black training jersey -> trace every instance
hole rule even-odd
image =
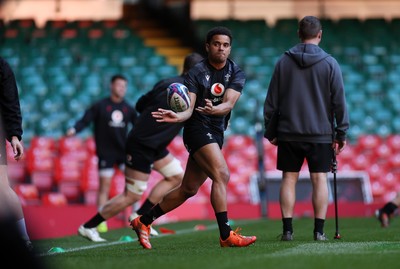
[[[214,106],[221,104],[225,93],[226,89],[230,88],[241,93],[245,83],[245,74],[236,63],[229,59],[227,61],[226,65],[220,70],[215,69],[214,67],[210,65],[207,58],[196,65],[190,70],[185,78],[185,84],[190,92],[197,94],[195,108],[201,106],[202,108],[205,104],[205,99],[211,99]],[[188,126],[201,124],[222,133],[227,127],[231,112],[225,116],[205,115],[194,110],[192,116],[185,123],[185,128]]]
[[[131,131],[128,138],[130,140],[134,140],[135,142],[154,149],[164,149],[180,131],[183,126],[183,123],[163,123],[157,122],[155,118],[154,119],[151,113],[159,108],[170,109],[167,104],[167,87],[172,83],[183,83],[184,81],[183,76],[178,76],[162,80],[155,85],[152,90],[151,90],[139,98],[136,105],[136,110],[141,113],[136,122],[135,126]]]
[[[129,124],[135,124],[137,113],[135,109],[125,101],[118,103],[113,102],[109,96],[93,104],[90,108],[86,110],[84,116],[74,125],[77,133],[93,122],[94,126],[94,135],[96,146],[97,155],[101,158],[108,157],[120,157],[125,156],[125,146]]]

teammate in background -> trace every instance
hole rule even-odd
[[[280,191],[280,203],[283,227],[282,241],[293,241],[293,232],[292,221],[295,202],[295,188],[304,159],[307,159],[313,191],[312,202],[314,213],[314,240],[321,241],[328,240],[323,230],[328,206],[328,192],[327,173],[331,169],[333,154],[339,154],[344,148],[346,144],[346,133],[349,127],[349,120],[346,105],[342,73],[336,60],[319,47],[322,35],[322,27],[318,18],[311,16],[306,16],[299,22],[298,35],[301,42],[284,53],[276,64],[274,72],[270,82],[264,106],[264,116],[266,129],[275,110],[279,112],[277,132],[277,137],[269,138],[271,143],[278,146],[277,169],[282,171],[282,181]]]
[[[78,229],[79,234],[87,238],[92,241],[99,242],[106,240],[101,238],[94,228],[100,223],[114,216],[132,204],[138,202],[141,198],[147,187],[147,183],[152,169],[160,173],[164,178],[157,183],[152,190],[149,196],[138,211],[138,214],[142,214],[148,211],[157,203],[162,200],[163,196],[168,192],[180,185],[183,175],[183,170],[180,163],[167,149],[167,147],[174,137],[181,131],[183,124],[179,123],[174,124],[162,123],[157,122],[152,116],[151,112],[160,107],[167,108],[167,87],[174,82],[178,82],[183,83],[184,77],[188,70],[201,60],[202,56],[196,53],[192,53],[185,57],[182,74],[178,76],[162,80],[155,84],[153,88],[139,99],[135,107],[140,113],[134,127],[129,134],[126,146],[125,176],[126,182],[124,192],[114,197],[105,204],[98,212],[95,216],[82,225]],[[152,234],[156,236],[157,232],[153,230]],[[135,216],[132,214],[129,221]]]
[[[205,45],[208,57],[190,70],[185,78],[185,84],[188,88],[191,100],[190,108],[183,112],[176,113],[171,110],[160,108],[152,113],[157,122],[175,124],[185,122],[183,134],[184,143],[189,153],[189,157],[181,186],[168,193],[161,202],[156,205],[147,213],[134,219],[131,224],[136,233],[143,248],[152,249],[149,239],[150,225],[154,220],[178,207],[195,194],[208,177],[212,180],[211,195],[211,203],[215,212],[220,234],[220,247],[245,247],[257,241],[255,236],[242,236],[236,231],[232,231],[228,219],[226,190],[230,175],[228,167],[221,150],[224,138],[224,134],[231,112],[240,96],[245,83],[245,74],[232,60],[228,59],[231,51],[232,36],[230,30],[224,27],[217,27],[212,29],[207,33]]]
[[[381,208],[375,211],[376,216],[379,221],[380,221],[381,225],[381,227],[386,228],[390,226],[390,221],[394,213],[400,205],[400,192],[398,192],[395,198],[388,202]]]
[[[129,126],[134,124],[137,118],[137,112],[130,104],[125,101],[125,97],[127,89],[127,80],[123,75],[117,75],[112,76],[110,83],[110,96],[104,98],[91,105],[85,112],[82,118],[77,121],[74,126],[67,130],[67,136],[72,136],[79,132],[88,126],[93,122],[93,130],[96,147],[96,155],[98,156],[99,178],[100,182],[97,199],[97,206],[99,211],[109,198],[109,194],[111,182],[116,167],[122,170],[124,169],[125,147]],[[100,232],[105,232],[108,230],[106,222],[103,222],[98,228]]]
[[[19,96],[14,73],[8,63],[4,59],[0,57],[0,187],[1,191],[0,196],[0,218],[5,220],[9,216],[14,218],[20,234],[25,243],[25,246],[31,251],[33,247],[27,232],[23,210],[19,198],[12,188],[9,181],[7,167],[6,140],[8,140],[13,148],[14,158],[17,161],[21,160],[24,154],[24,148],[21,142],[23,132],[22,127],[22,119],[20,107]]]

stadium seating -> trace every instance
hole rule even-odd
[[[125,74],[129,81],[128,100],[133,104],[141,94],[148,90],[161,78],[177,74],[176,68],[168,64],[165,58],[157,53],[154,47],[145,45],[142,38],[124,22],[119,20],[79,20],[73,21],[59,20],[47,21],[44,27],[40,29],[31,18],[6,22],[1,21],[0,33],[1,39],[0,54],[8,60],[15,71],[20,92],[26,152],[26,157],[22,162],[14,163],[10,154],[9,173],[16,183],[32,183],[38,188],[39,194],[55,190],[64,193],[69,203],[79,202],[94,203],[97,176],[93,156],[95,148],[91,130],[81,132],[78,144],[68,144],[62,137],[67,127],[71,126],[93,100],[105,96],[110,76],[117,72]],[[387,20],[378,18],[361,20],[353,18],[345,18],[337,20],[322,19],[324,32],[321,46],[337,59],[342,69],[350,116],[349,144],[346,150],[338,156],[339,169],[364,169],[370,173],[372,190],[376,199],[385,199],[384,193],[392,184],[400,180],[399,142],[400,124],[400,87],[398,82],[400,78],[400,19]],[[236,201],[246,188],[238,184],[256,169],[254,147],[247,144],[241,149],[233,146],[244,137],[254,137],[256,121],[260,119],[263,104],[275,63],[283,52],[299,41],[296,35],[297,19],[278,19],[275,25],[268,25],[262,20],[201,20],[195,21],[196,35],[202,40],[207,30],[216,24],[230,27],[234,34],[232,57],[246,72],[247,82],[242,95],[233,113],[227,132],[227,139],[224,152],[232,172],[232,182],[241,187],[234,189],[229,199]],[[275,170],[276,160],[276,148],[265,143],[265,166],[267,170]],[[185,165],[187,153],[179,136],[170,146],[171,150]],[[65,174],[61,168],[74,163],[74,159],[81,161],[80,173],[72,169]],[[65,164],[63,154],[69,151],[71,156]],[[63,180],[71,175],[71,171],[75,171],[75,180]],[[121,190],[122,183],[113,187],[114,194]],[[202,191],[205,196],[209,191],[207,184]],[[366,39],[364,32],[370,33]]]
[[[14,186],[14,189],[16,193],[20,199],[22,205],[39,205],[41,204],[39,191],[36,185],[27,183],[22,183]]]
[[[65,195],[59,192],[47,192],[49,193],[44,193],[41,198],[42,205],[47,206],[64,206],[68,204],[68,201]]]

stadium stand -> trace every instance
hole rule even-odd
[[[21,96],[21,105],[24,121],[24,141],[28,147],[25,161],[20,163],[17,169],[9,168],[11,175],[19,183],[28,183],[36,186],[40,195],[53,191],[61,192],[66,198],[68,203],[93,203],[96,187],[94,148],[90,130],[83,131],[78,145],[68,144],[61,138],[65,128],[78,117],[93,99],[103,96],[108,77],[115,72],[122,72],[128,77],[129,83],[128,99],[133,103],[158,80],[178,73],[177,68],[157,48],[157,44],[173,44],[172,40],[147,39],[145,31],[139,34],[138,30],[122,20],[48,20],[43,28],[37,27],[31,18],[1,22],[1,38],[0,54],[10,62],[16,73]],[[400,20],[343,18],[336,21],[323,19],[324,38],[320,46],[328,50],[338,59],[344,75],[351,125],[348,148],[339,157],[339,170],[368,170],[374,199],[378,202],[385,199],[386,193],[397,191],[400,174],[399,140],[400,126],[400,88],[398,84],[400,69]],[[259,105],[264,99],[275,62],[281,53],[297,42],[296,35],[297,19],[279,19],[273,27],[260,20],[238,20],[228,19],[219,21],[211,20],[198,20],[194,22],[197,37],[202,37],[209,28],[216,25],[224,25],[232,28],[235,44],[232,51],[232,57],[246,72],[248,79],[243,95],[234,113],[229,127],[225,153],[232,172],[231,201],[249,201],[249,176],[256,171],[256,154],[253,141],[255,123],[261,110]],[[267,170],[274,170],[276,155],[273,147],[265,145],[265,166]],[[178,137],[171,145],[183,162],[186,158],[186,151]],[[112,192],[122,191],[116,182]],[[202,191],[206,194],[209,190],[206,185]],[[238,142],[247,144],[235,147]],[[368,31],[368,39],[362,34]]]

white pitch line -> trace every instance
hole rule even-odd
[[[63,252],[50,252],[40,253],[35,256],[37,256],[41,257],[45,256],[49,256],[67,253],[74,252],[102,247],[117,245],[128,243],[137,242],[137,238],[135,236],[134,241],[115,241],[111,242],[101,243],[74,248],[66,249],[65,248]],[[175,233],[173,234],[161,234],[155,237],[152,237],[151,240],[167,236],[175,235],[178,234],[178,235],[191,233],[197,231],[192,228],[188,228],[190,229],[186,229],[175,231]],[[215,224],[211,224],[213,225],[208,225],[205,230],[211,230],[215,229],[219,226]]]

